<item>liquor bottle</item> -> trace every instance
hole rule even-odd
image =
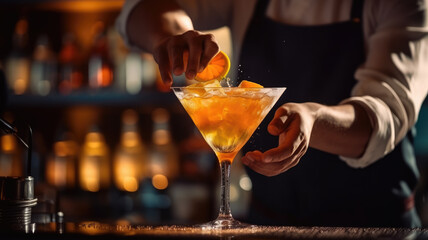
[[[33,60],[31,65],[30,84],[30,88],[32,93],[38,95],[46,96],[54,89],[57,77],[57,62],[56,57],[50,46],[50,44],[47,35],[40,35],[37,40],[33,55]]]
[[[149,159],[150,164],[149,171],[152,178],[153,186],[158,189],[164,189],[168,186],[169,182],[178,176],[179,172],[179,159],[177,147],[172,140],[169,125],[169,114],[167,110],[160,108],[153,110],[152,117],[153,122],[152,143],[150,150]]]
[[[22,159],[20,156],[20,152],[17,141],[16,137],[11,134],[5,134],[0,137],[0,176],[22,176]]]
[[[83,144],[79,161],[79,182],[82,189],[86,191],[94,192],[98,192],[99,190],[108,188],[110,183],[110,164],[109,151],[104,138],[103,134],[99,131],[97,127],[93,127],[87,134],[85,138],[84,144]]]
[[[63,39],[63,44],[59,54],[59,59],[60,67],[59,74],[58,89],[59,93],[63,94],[67,94],[82,87],[83,81],[83,77],[80,66],[80,59],[79,50],[75,42],[74,36],[71,34],[66,34]]]
[[[106,36],[104,23],[100,22],[97,22],[94,27],[94,39],[91,54],[89,61],[88,70],[88,74],[89,87],[95,89],[106,88],[112,85],[113,81],[113,69],[108,50],[108,40]]]
[[[20,95],[25,94],[29,87],[30,62],[30,58],[28,52],[28,21],[25,19],[21,19],[16,23],[15,30],[13,36],[13,46],[9,56],[6,60],[5,73],[9,88],[11,88],[16,95]]]
[[[108,37],[109,35],[109,44],[111,53],[115,67],[114,76],[116,88],[125,93],[133,95],[139,94],[143,88],[149,88],[153,87],[156,80],[156,72],[157,66],[151,54],[145,53],[127,48],[124,42],[116,30],[109,30]]]
[[[146,172],[145,168],[147,164],[146,150],[138,131],[138,116],[137,112],[129,108],[128,110],[124,111],[122,117],[122,131],[120,141],[115,151],[113,167],[115,184],[118,189],[122,191],[134,192],[138,190],[140,181],[144,177],[144,173]]]
[[[76,169],[78,153],[78,146],[76,141],[72,138],[71,133],[66,132],[53,144],[53,148],[52,155],[47,159],[46,166],[46,179],[49,184],[58,188],[59,189],[71,188],[75,187],[76,177]]]

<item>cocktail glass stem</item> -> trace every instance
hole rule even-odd
[[[221,194],[219,214],[217,218],[213,221],[200,225],[198,225],[204,229],[233,229],[240,228],[255,227],[251,225],[235,220],[232,216],[230,206],[230,180],[231,160],[220,160],[221,176],[221,189],[220,187]]]
[[[226,219],[233,219],[232,216],[230,208],[230,174],[231,162],[226,160],[227,161],[222,161],[220,162],[221,174],[221,187],[220,185],[221,197],[219,214],[219,218]]]

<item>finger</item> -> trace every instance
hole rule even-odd
[[[306,151],[300,151],[299,153],[284,160],[280,162],[272,162],[268,163],[260,161],[250,161],[245,157],[242,159],[244,164],[246,165],[256,172],[266,176],[274,176],[282,173],[290,169],[298,164],[301,158],[304,154]],[[304,146],[302,146],[302,150],[304,149]]]
[[[167,52],[164,48],[162,48],[154,53],[154,58],[155,60],[158,64],[160,74],[163,81],[166,85],[172,85],[172,81],[171,66],[168,53]]]
[[[203,52],[202,54],[198,72],[202,72],[206,67],[211,60],[219,51],[219,47],[217,42],[215,39],[214,35],[210,34],[204,36],[203,47]]]
[[[248,161],[252,161],[250,162],[256,161],[260,161],[260,160],[262,157],[262,153],[259,151],[254,151],[252,152],[247,152],[243,158],[244,158]]]
[[[200,39],[192,39],[189,44],[189,54],[186,72],[186,77],[189,79],[194,79],[199,69],[199,63],[201,58],[202,50],[202,43],[198,40]]]
[[[274,116],[271,122],[269,123],[268,128],[268,132],[273,135],[277,136],[283,132],[288,126],[290,123],[292,118],[290,117],[288,112],[286,108],[285,107],[281,107],[276,110],[276,111]]]
[[[306,140],[302,137],[300,137],[304,135],[299,135],[295,140],[290,143],[291,142],[287,139],[283,141],[285,142],[278,144],[280,145],[276,148],[271,149],[263,153],[263,157],[262,157],[261,161],[267,163],[276,162],[280,162],[293,156],[300,153],[301,152],[305,152],[307,151],[307,147],[308,145]]]
[[[178,76],[182,74],[183,74],[184,70],[183,59],[183,51],[184,53],[183,45],[178,43],[175,41],[174,41],[170,43],[168,47],[169,50],[168,50],[170,62],[172,63],[172,71],[174,75]]]
[[[256,161],[252,162],[250,161],[245,164],[254,171],[260,174],[267,176],[274,176],[279,174],[291,168],[291,164],[292,160],[287,161],[271,163],[265,163]]]

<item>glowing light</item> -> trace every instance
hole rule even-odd
[[[242,175],[239,181],[239,185],[242,189],[246,191],[250,191],[252,188],[252,184],[251,180],[248,176],[244,174],[245,175]]]
[[[9,152],[13,152],[16,148],[16,141],[14,136],[10,134],[6,134],[8,135],[3,135],[1,138],[1,148],[2,152],[9,153]]]
[[[152,177],[152,183],[155,188],[161,190],[166,189],[168,186],[168,180],[166,176],[161,174],[157,174]]]
[[[14,88],[16,96],[17,95],[21,95],[25,93],[27,86],[27,80],[22,78],[18,78],[14,83]]]
[[[128,110],[124,111],[122,117],[122,129],[121,140],[116,149],[113,163],[114,165],[114,180],[116,187],[120,190],[131,192],[137,191],[139,186],[139,180],[144,177],[146,171],[144,162],[145,160],[145,151],[144,146],[139,134],[137,125],[138,121],[138,115],[136,111],[129,108]]]
[[[80,160],[79,174],[79,178],[80,184],[83,190],[94,192],[98,191],[102,188],[108,188],[110,181],[110,176],[109,155],[107,146],[101,133],[96,131],[91,131],[93,132],[88,133],[85,139],[85,143],[83,145],[82,152]]]
[[[100,187],[100,174],[98,168],[99,163],[98,165],[93,161],[87,161],[82,165],[81,172],[82,176],[83,174],[84,183],[83,187],[87,190],[92,192],[96,192],[99,191]]]
[[[236,186],[232,184],[230,187],[230,201],[237,201],[239,198],[239,194],[238,190]]]
[[[106,66],[104,65],[98,70],[97,75],[97,82],[98,86],[105,87],[109,86],[112,83],[113,79],[113,74],[109,66]]]
[[[138,182],[136,178],[134,177],[125,177],[123,181],[123,186],[124,190],[128,191],[129,192],[134,192],[138,190]]]
[[[114,172],[115,170],[115,179],[116,185],[120,190],[124,190],[130,192],[134,192],[139,189],[138,188],[138,181],[136,177],[137,175],[137,167],[135,163],[132,158],[128,157],[125,155],[120,155],[116,157]]]

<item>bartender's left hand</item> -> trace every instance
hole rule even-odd
[[[279,142],[278,147],[269,150],[263,153],[259,151],[248,152],[242,159],[243,163],[259,173],[268,176],[274,176],[284,172],[296,165],[307,150],[309,146],[325,152],[345,157],[357,159],[361,157],[365,151],[373,129],[368,115],[364,108],[358,104],[354,103],[350,103],[331,106],[322,105],[317,103],[309,102],[305,103],[287,103],[283,105],[277,110],[273,119],[268,126],[268,132],[273,135],[279,136]]]
[[[277,110],[273,119],[268,126],[268,132],[275,136],[279,136],[279,142],[278,147],[269,150],[263,153],[258,151],[249,152],[240,160],[246,165],[255,171],[266,176],[274,176],[284,172],[298,164],[300,159],[308,149],[312,130],[315,119],[315,112],[312,108],[317,104],[309,103],[298,104],[296,103],[286,103]]]

